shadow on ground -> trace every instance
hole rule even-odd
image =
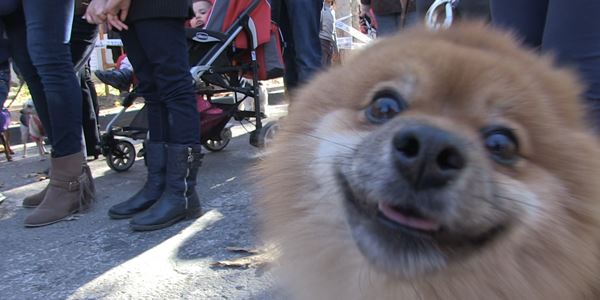
[[[246,173],[256,161],[256,150],[247,144],[248,135],[235,137],[223,152],[207,154],[199,173],[197,190],[202,200],[205,214],[197,220],[183,222],[163,230],[144,233],[133,233],[128,227],[127,220],[110,220],[105,213],[109,207],[127,198],[141,187],[145,179],[145,168],[139,159],[128,172],[116,173],[109,169],[102,158],[90,163],[95,176],[99,199],[91,211],[76,221],[62,222],[50,226],[33,229],[24,229],[21,223],[29,211],[19,206],[22,197],[43,187],[45,182],[11,181],[11,176],[38,170],[45,163],[32,161],[16,165],[6,172],[3,164],[0,181],[6,184],[1,190],[8,198],[0,207],[0,247],[2,271],[0,271],[0,299],[103,299],[172,299],[176,298],[195,299],[227,298],[245,299],[269,292],[271,283],[270,274],[258,274],[253,269],[214,269],[209,265],[216,260],[233,258],[237,255],[226,250],[227,246],[251,247],[256,244],[255,220],[249,184],[252,180]]]

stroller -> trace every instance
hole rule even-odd
[[[232,118],[238,121],[247,120],[254,120],[255,131],[250,132],[250,144],[261,148],[274,134],[277,129],[277,122],[270,122],[263,126],[262,121],[265,116],[261,111],[261,96],[259,90],[259,81],[283,76],[283,64],[281,48],[282,40],[278,27],[271,20],[271,9],[267,0],[215,0],[206,29],[186,29],[188,39],[191,73],[194,80],[201,123],[201,142],[205,148],[211,151],[220,151],[227,146],[232,136],[231,130],[227,125]],[[107,163],[111,169],[120,172],[128,170],[135,163],[135,157],[144,157],[144,147],[136,154],[133,143],[138,140],[145,140],[148,132],[147,119],[145,107],[138,112],[127,126],[116,126],[118,120],[123,117],[126,111],[134,102],[136,96],[135,88],[123,99],[123,108],[109,123],[101,139],[103,155],[107,158]],[[254,101],[253,110],[239,110],[239,105],[250,96]],[[233,92],[233,99],[229,101],[219,101],[213,96],[227,92]]]

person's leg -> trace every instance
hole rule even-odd
[[[100,135],[98,125],[97,111],[94,106],[95,90],[93,84],[90,84],[90,72],[89,67],[84,66],[82,70],[80,70],[79,75],[82,95],[83,99],[82,114],[82,119],[83,133],[85,145],[85,151],[87,156],[92,156],[96,159],[101,152],[100,145]]]
[[[137,24],[131,24],[129,30],[123,31],[120,35],[123,41],[125,50],[138,78],[139,82],[136,87],[136,93],[140,96],[144,98],[148,116],[149,141],[156,143],[164,143],[168,142],[168,122],[166,106],[160,100],[154,78],[154,69],[153,65],[148,58],[144,48],[139,39],[137,29]]]
[[[523,38],[526,45],[535,48],[540,47],[544,31],[544,27],[546,22],[546,14],[549,0],[491,0],[490,5],[492,24],[514,31],[518,37]],[[570,10],[562,13],[572,15]]]
[[[422,20],[416,11],[410,11],[412,12],[408,12],[405,17],[404,25],[403,29],[408,28],[409,28],[416,25]]]
[[[74,5],[74,0],[24,0],[23,4],[27,27],[27,40],[28,50],[32,61],[42,81],[47,102],[46,106],[49,114],[53,137],[52,142],[52,157],[58,157],[79,153],[82,149],[81,145],[82,131],[82,98],[78,81],[75,74],[69,45]]]
[[[377,36],[380,37],[392,35],[398,32],[400,27],[401,15],[399,14],[390,14],[386,15],[375,15],[378,24],[377,31]]]
[[[284,1],[278,1],[278,3],[281,3],[280,26],[285,42],[285,48],[283,53],[283,57],[285,66],[284,80],[284,84],[287,91],[292,91],[298,84],[298,72],[296,66],[296,56],[293,29],[290,22],[290,18],[288,17],[286,5]]]
[[[53,139],[49,116],[46,104],[46,98],[40,78],[30,58],[28,51],[22,51],[27,48],[27,34],[25,21],[23,11],[19,10],[11,15],[2,17],[3,22],[5,23],[14,65],[23,77],[28,87],[30,93],[35,105],[38,116],[44,128],[46,134],[51,144]],[[22,207],[31,208],[38,206],[43,200],[47,191],[47,187],[36,194],[27,196],[22,203]]]
[[[189,72],[189,64],[187,50],[187,44],[182,20],[172,19],[152,19],[150,20],[142,20],[135,23],[135,29],[138,40],[149,62],[153,66],[152,75],[162,103],[166,106],[168,116],[167,123],[160,125],[168,128],[168,142],[175,144],[200,144],[200,127],[199,116],[196,109],[196,103],[192,78]],[[134,63],[134,68],[139,75],[138,66]],[[128,52],[133,61],[133,56]]]
[[[82,97],[82,115],[83,137],[84,149],[87,156],[93,156],[97,158],[99,154],[99,145],[100,141],[97,123],[96,112],[93,105],[93,98],[97,96],[94,94],[96,89],[91,89],[88,80],[91,75],[89,70],[88,63],[94,47],[98,32],[98,26],[94,24],[89,24],[79,16],[75,16],[73,20],[73,26],[71,34],[71,49],[72,61],[80,82]]]
[[[5,33],[4,22],[0,18],[0,109],[2,109],[7,98],[9,93],[10,83],[10,66],[9,59],[10,47],[8,41],[5,37]]]
[[[10,86],[10,65],[8,61],[4,61],[6,62],[0,62],[0,109],[4,108],[4,104],[8,97]]]
[[[303,84],[312,78],[313,74],[320,70],[321,66],[321,50],[319,38],[321,9],[322,9],[323,2],[319,0],[286,0],[285,5],[290,27],[292,28],[293,44],[295,52],[295,65],[297,73],[298,84]]]
[[[136,88],[136,92],[145,99],[150,137],[145,143],[145,156],[147,164],[147,177],[144,186],[133,195],[126,200],[114,205],[109,209],[108,214],[112,219],[121,219],[130,218],[139,213],[144,211],[150,207],[160,198],[164,191],[165,185],[167,156],[166,143],[168,139],[166,111],[166,107],[160,102],[153,76],[153,68],[138,37],[136,24],[129,24],[129,30],[121,32],[121,37],[123,41],[125,49],[136,71],[139,82]]]
[[[578,71],[586,86],[584,95],[588,109],[588,114],[594,127],[600,134],[600,1],[579,0],[575,1],[561,1],[549,0],[548,13],[542,44],[542,51],[553,53],[560,64],[571,66]]]
[[[201,162],[200,126],[191,74],[189,72],[189,62],[183,20],[169,19],[149,19],[135,22],[137,36],[148,58],[154,69],[154,79],[160,95],[160,100],[166,105],[168,116],[168,137],[169,141],[167,148],[165,189],[161,197],[147,210],[133,217],[130,223],[131,229],[140,231],[161,229],[184,219],[197,217],[200,213],[200,202],[195,189],[197,171]]]
[[[72,56],[72,61],[76,72],[79,72],[83,70],[87,64],[94,48],[98,33],[98,25],[90,24],[79,16],[74,16],[73,22],[70,47]]]
[[[80,88],[73,66],[69,43],[74,7],[74,1],[56,0],[24,0],[23,4],[27,27],[27,40],[28,50],[32,61],[42,81],[53,134],[50,174],[50,183],[42,201],[36,208],[25,220],[25,227],[36,227],[48,225],[69,218],[73,213],[87,209],[91,204],[94,198],[95,191],[90,170],[85,164],[82,149],[82,101]]]
[[[24,51],[27,47],[27,33],[24,14],[21,9],[9,15],[1,17],[6,27],[6,31],[8,38],[14,65],[18,69],[27,85],[32,98],[36,106],[36,110],[45,130],[47,136],[51,144],[53,140],[53,134],[46,102],[46,97],[40,77],[31,60],[28,51]]]
[[[329,67],[331,64],[332,57],[333,51],[333,46],[331,41],[323,39],[320,39],[321,44],[322,56],[322,66],[325,67]]]

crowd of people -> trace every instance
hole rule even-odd
[[[122,90],[128,90],[135,76],[138,94],[144,98],[148,111],[149,138],[146,142],[147,179],[143,187],[131,197],[110,208],[108,215],[115,219],[130,218],[131,229],[140,231],[161,229],[184,219],[200,216],[200,201],[195,188],[197,175],[202,159],[199,122],[187,51],[185,27],[204,28],[210,20],[214,0],[194,0],[191,6],[186,0],[5,0],[0,3],[0,108],[7,98],[11,61],[29,88],[36,109],[51,146],[49,181],[45,188],[23,200],[23,207],[34,208],[24,222],[26,227],[38,227],[56,223],[92,206],[97,193],[86,156],[98,155],[99,137],[97,123],[98,106],[88,62],[98,35],[98,24],[106,24],[121,36],[126,56],[120,59],[120,69],[95,72],[99,79]],[[540,1],[490,0],[491,23],[511,29],[522,37],[526,45],[555,55],[560,63],[572,65],[579,70],[588,87],[585,96],[593,125],[600,129],[600,31],[600,18],[581,16],[600,13],[600,3],[589,1],[574,5],[551,0]],[[337,39],[335,27],[335,0],[271,0],[272,19],[280,25],[285,41],[284,61],[285,65],[284,85],[291,92],[312,78],[315,73],[330,65],[337,50]],[[423,7],[428,7],[434,1],[424,0],[361,0],[361,17],[369,16],[376,20],[378,36],[385,36],[416,24],[424,15]]]

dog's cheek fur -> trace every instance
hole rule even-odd
[[[319,278],[305,276],[314,270],[323,268],[327,274],[322,274],[333,279],[340,274],[351,274],[366,263],[357,249],[346,223],[340,190],[334,180],[333,166],[340,157],[348,156],[360,139],[360,134],[341,123],[347,115],[340,111],[329,114],[325,117],[305,135],[296,131],[298,123],[288,126],[290,120],[285,120],[276,142],[268,158],[275,161],[285,161],[285,164],[266,164],[262,172],[279,175],[268,176],[261,186],[265,189],[265,196],[261,202],[262,211],[265,223],[265,236],[280,247],[282,258],[277,273],[284,283],[297,283],[289,286],[292,294],[301,298],[320,293],[316,291],[309,291],[302,288],[317,285]],[[346,265],[333,264],[338,258],[336,253],[346,256],[350,250],[351,254],[345,260]],[[307,253],[311,256],[311,260],[305,260]],[[352,282],[359,282],[358,278],[353,278]],[[294,153],[303,153],[295,157]]]

